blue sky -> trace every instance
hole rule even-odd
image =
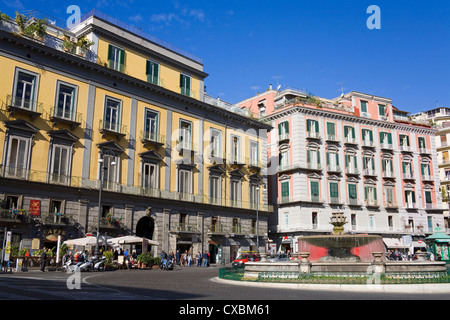
[[[210,76],[204,81],[209,95],[235,103],[267,89],[270,84],[305,89],[320,97],[331,98],[340,96],[342,83],[344,92],[357,91],[392,98],[394,106],[413,113],[441,106],[450,107],[450,84],[448,80],[450,73],[450,2],[443,0],[430,1],[400,0],[306,1],[302,0],[288,1],[202,1],[161,0],[157,1],[129,0],[69,0],[2,0],[1,10],[13,16],[16,10],[21,11],[36,9],[51,16],[65,20],[70,16],[66,12],[68,5],[79,5],[82,15],[94,8],[202,58],[205,72]],[[381,29],[368,30],[366,22],[371,15],[366,12],[369,5],[377,5],[381,11]]]

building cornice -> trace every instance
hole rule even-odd
[[[296,105],[273,114],[264,118],[264,121],[271,122],[275,120],[282,119],[293,114],[299,113],[312,116],[316,116],[331,119],[351,122],[369,126],[373,126],[386,129],[397,130],[407,132],[413,132],[421,134],[434,135],[439,130],[412,125],[414,124],[404,124],[400,123],[383,121],[341,113],[315,108],[314,107],[300,106]]]
[[[47,46],[37,41],[20,36],[6,31],[0,30],[0,41],[7,42],[11,45],[19,46],[26,50],[29,54],[36,53],[61,62],[66,63],[80,70],[85,70],[89,73],[93,72],[101,76],[105,76],[116,82],[119,88],[119,81],[125,85],[120,86],[122,91],[127,92],[126,86],[132,86],[141,90],[145,90],[146,95],[142,98],[147,98],[149,92],[164,98],[165,100],[169,99],[173,101],[177,101],[182,103],[184,108],[191,106],[200,110],[199,116],[203,118],[205,114],[213,114],[222,119],[227,119],[238,124],[243,124],[259,130],[270,130],[273,128],[269,124],[250,118],[232,112],[206,103],[202,101],[171,91],[162,87],[136,78],[93,62],[88,61],[81,57],[64,52]],[[45,68],[45,65],[41,65],[37,60],[21,56],[20,59],[25,59],[35,64],[41,68]],[[5,43],[3,43],[0,50],[7,52]],[[49,65],[49,67],[58,68],[54,65]],[[82,78],[81,72],[76,75]],[[86,81],[91,80],[87,77]],[[184,112],[186,110],[179,110]]]

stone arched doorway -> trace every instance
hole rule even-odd
[[[143,237],[147,239],[153,239],[154,231],[155,227],[154,220],[151,218],[147,216],[141,218],[138,222],[136,226],[136,236]]]
[[[143,237],[147,239],[153,240],[155,228],[155,224],[153,219],[147,216],[143,216],[138,222],[136,226],[136,236],[141,237]],[[136,248],[138,252],[152,252],[152,246],[150,245],[146,248],[142,248],[142,245],[137,245]]]

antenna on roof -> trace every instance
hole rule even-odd
[[[341,97],[345,96],[344,95],[344,91],[343,82],[342,81],[337,83],[338,84],[341,86]]]

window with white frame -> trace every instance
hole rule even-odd
[[[219,175],[215,175],[211,174],[209,178],[209,193],[210,203],[217,204],[221,205],[221,176]]]
[[[54,144],[52,150],[52,155],[50,173],[50,181],[53,183],[66,184],[69,182],[70,170],[70,160],[72,148],[69,146]]]
[[[236,136],[232,136],[231,139],[231,152],[232,162],[238,162],[238,163],[242,162],[241,157],[241,141],[240,137]]]
[[[211,127],[210,134],[210,153],[211,157],[215,157],[218,158],[222,157],[222,132],[219,130],[212,128]]]
[[[56,98],[56,104],[53,116],[59,118],[75,121],[76,97],[77,87],[75,86],[59,82],[58,83]]]
[[[11,104],[12,106],[20,108],[34,111],[36,107],[36,102],[35,102],[37,91],[37,83],[38,75],[24,70],[16,70],[16,77],[13,92]]]
[[[144,139],[150,140],[153,141],[158,141],[158,127],[159,113],[154,111],[147,108],[145,110],[144,135]]]
[[[103,123],[103,129],[115,132],[120,132],[119,126],[120,122],[121,102],[120,100],[117,100],[110,97],[106,97],[105,101],[105,105]]]
[[[30,147],[31,139],[19,136],[10,136],[8,144],[7,157],[5,167],[5,175],[11,177],[26,178],[28,169]]]
[[[119,182],[119,156],[108,154],[104,154],[103,157],[103,163],[99,163],[99,170],[103,169],[102,177],[103,179],[103,188],[110,190],[116,190]]]
[[[192,194],[192,170],[180,169],[178,171],[178,191],[182,194]]]
[[[255,141],[250,141],[250,157],[249,159],[250,163],[248,163],[252,166],[259,166],[258,147],[258,143]]]
[[[109,43],[108,52],[108,56],[109,68],[122,72],[124,72],[125,68],[125,50],[122,49],[114,45],[110,44]]]
[[[184,74],[180,74],[180,92],[182,95],[191,96],[191,77],[187,75]]]
[[[159,186],[158,180],[159,176],[158,174],[159,172],[159,165],[155,163],[151,163],[143,162],[142,165],[142,187],[146,188],[147,189],[157,189]]]
[[[192,150],[192,123],[188,121],[184,120],[180,120],[179,139],[179,147],[182,149]]]
[[[148,60],[147,59],[146,65],[146,69],[147,81],[153,84],[158,85],[159,85],[159,64],[155,62]]]
[[[233,177],[230,181],[230,199],[231,203],[233,206],[237,206],[240,205],[241,197],[241,181],[237,179],[233,179]]]

